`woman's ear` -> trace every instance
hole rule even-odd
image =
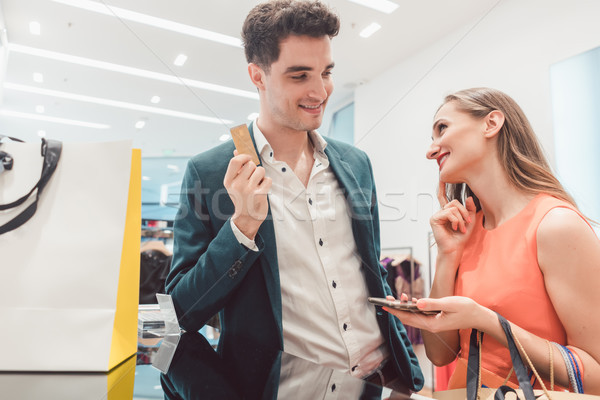
[[[485,118],[485,127],[484,136],[487,138],[492,138],[496,136],[502,127],[505,121],[505,117],[503,113],[498,110],[494,110],[488,114]]]
[[[248,63],[248,72],[251,80],[254,85],[260,90],[264,90],[265,80],[265,73],[263,69],[256,64],[252,63]]]

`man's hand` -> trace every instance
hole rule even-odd
[[[235,207],[235,211],[232,220],[239,230],[249,239],[254,240],[260,226],[267,216],[268,210],[268,205],[267,196],[272,184],[272,180],[265,176],[265,171],[263,167],[257,167],[249,155],[239,154],[235,149],[234,156],[230,162],[224,178],[224,185]]]

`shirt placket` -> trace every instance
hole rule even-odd
[[[340,269],[332,255],[330,241],[335,239],[327,236],[327,218],[337,218],[335,207],[334,194],[331,185],[327,184],[319,185],[319,177],[323,177],[326,167],[316,158],[307,189],[307,202],[313,222],[313,234],[321,264],[328,283],[328,288],[334,304],[340,335],[347,351],[349,369],[357,365],[360,358],[360,349],[350,322],[350,311],[345,291],[339,281]]]

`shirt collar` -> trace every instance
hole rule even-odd
[[[272,148],[258,126],[255,119],[252,123],[253,125],[253,129],[254,139],[261,159],[271,162],[273,161]],[[315,157],[326,166],[330,165],[327,157],[325,151],[327,144],[326,140],[315,130],[307,132],[313,145]]]

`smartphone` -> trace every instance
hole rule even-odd
[[[371,303],[379,306],[383,306],[399,310],[425,314],[428,315],[433,315],[437,314],[442,311],[437,310],[433,310],[425,311],[418,309],[416,303],[410,302],[402,302],[399,300],[389,300],[385,298],[381,298],[369,297],[368,300]]]

